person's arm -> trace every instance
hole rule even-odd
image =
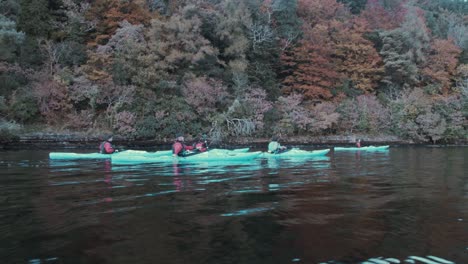
[[[174,144],[173,149],[173,156],[178,156],[178,155],[182,150],[182,146],[179,142],[179,144],[175,143],[177,144]]]

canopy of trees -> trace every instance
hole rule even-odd
[[[213,140],[231,136],[316,135],[348,133],[392,134],[424,142],[450,141],[467,138],[468,124],[468,2],[455,0],[427,0],[423,1],[389,0],[188,0],[181,1],[145,0],[126,1],[120,0],[28,0],[10,1],[0,2],[0,130],[4,130],[5,124],[40,125],[55,129],[66,129],[89,132],[112,131],[127,137],[144,138],[173,138],[176,133],[209,133]]]

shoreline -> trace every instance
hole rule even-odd
[[[102,136],[91,136],[75,134],[37,133],[32,134],[18,135],[17,140],[0,143],[0,149],[5,150],[13,150],[29,148],[36,149],[95,149],[102,141]],[[409,145],[444,146],[467,146],[468,142],[458,142],[450,144],[435,144],[415,142],[411,140],[402,139],[395,136],[383,135],[376,136],[372,135],[332,135],[330,136],[295,136],[281,139],[282,144],[294,146],[299,145],[346,146],[354,145],[356,138],[361,139],[365,145]],[[152,139],[132,139],[116,135],[113,142],[115,146],[119,147],[139,149],[152,148],[161,149],[170,147],[173,141],[172,139],[164,139],[160,140]],[[229,148],[234,146],[255,147],[261,147],[268,144],[270,138],[260,137],[239,137],[228,139],[222,142],[209,144],[215,147]],[[193,138],[187,138],[187,143],[191,144]]]

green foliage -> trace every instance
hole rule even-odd
[[[358,14],[365,8],[367,1],[368,0],[339,0],[336,2],[340,2],[346,5],[350,10],[353,14]]]
[[[353,98],[363,94],[365,92],[361,91],[363,90],[357,89],[352,85],[352,83],[350,79],[344,79],[342,84],[339,86],[333,89],[332,88],[332,93],[335,97],[336,96],[342,93],[343,94],[347,97]]]
[[[0,14],[4,15],[10,19],[14,21],[18,20],[17,19],[17,15],[19,14],[20,10],[20,4],[18,0],[3,0],[1,1],[0,2]]]
[[[52,17],[50,13],[48,0],[20,0],[21,11],[18,18],[18,28],[30,36],[39,37],[47,37],[51,29],[52,23]]]
[[[418,1],[420,6],[425,9],[431,10],[435,10],[436,11],[442,9],[448,10],[448,11],[465,15],[468,14],[468,5],[467,1],[463,0],[430,0],[428,1]]]
[[[278,36],[284,40],[283,45],[286,45],[281,48],[286,48],[300,38],[301,33],[302,35],[301,27],[302,23],[301,19],[297,16],[297,0],[274,0],[272,6],[273,12],[273,16],[276,25],[275,28]]]
[[[78,66],[86,62],[87,56],[86,51],[86,47],[85,45],[75,41],[65,41],[61,43],[60,44],[58,51],[58,55],[59,59],[58,61],[61,65],[68,66]]]
[[[391,109],[391,116],[394,132],[401,136],[421,142],[431,142],[435,143],[441,140],[451,140],[462,137],[467,132],[463,130],[464,117],[461,110],[462,106],[461,101],[455,97],[443,99],[432,99],[419,88],[411,92],[404,92],[401,97],[391,101],[390,105]]]
[[[163,98],[160,98],[157,102],[153,104],[154,108],[142,118],[136,121],[136,134],[138,137],[163,138],[173,138],[178,133],[188,133],[195,134],[200,132],[203,128],[202,124],[198,121],[197,116],[191,108],[187,104],[183,98],[172,96],[167,96]]]
[[[0,61],[12,62],[16,59],[19,45],[21,45],[25,38],[25,34],[21,32],[16,31],[16,24],[15,22],[0,14]]]
[[[445,140],[452,140],[465,137],[467,132],[464,126],[467,115],[463,113],[463,105],[466,104],[466,98],[454,96],[444,98],[440,98],[434,103],[433,108],[434,113],[440,115],[440,118],[445,121],[445,129],[441,138]]]
[[[19,141],[20,137],[19,139],[18,133],[21,129],[22,128],[20,125],[13,121],[8,121],[2,118],[0,118],[0,144],[6,144],[15,142]]]
[[[396,85],[402,87],[409,87],[417,82],[418,67],[414,61],[408,46],[407,44],[409,40],[405,36],[400,30],[393,30],[395,31],[386,32],[381,34],[383,41],[383,46],[380,53],[383,58],[386,72],[382,81],[388,85]]]
[[[32,67],[38,69],[42,64],[45,58],[43,54],[40,49],[38,42],[35,38],[26,35],[26,38],[23,44],[20,48],[20,55],[18,59],[19,62],[22,66],[27,67]]]
[[[14,71],[3,71],[1,72],[0,73],[0,83],[3,85],[0,85],[0,96],[4,96],[7,97],[11,95],[15,90],[27,84],[28,82],[27,78],[21,73]]]
[[[10,115],[13,119],[24,123],[29,122],[36,121],[39,114],[39,107],[36,99],[32,93],[23,89],[19,89],[12,98],[9,111],[10,112],[9,117]]]

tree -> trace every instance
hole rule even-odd
[[[97,52],[102,55],[111,57],[110,65],[107,66],[107,71],[111,73],[115,83],[122,85],[130,85],[134,83],[132,78],[137,75],[138,67],[137,57],[142,53],[143,53],[146,48],[146,42],[144,32],[144,25],[133,25],[125,20],[120,23],[120,27],[110,39],[106,45],[98,46]]]
[[[458,63],[458,59],[457,59],[461,52],[461,50],[454,44],[452,40],[447,40],[435,39],[432,44],[430,51],[427,57],[427,61],[424,68],[422,72],[424,80],[429,84],[436,85],[438,91],[447,96],[449,90],[452,86],[452,81],[456,73],[456,68]]]
[[[317,23],[329,22],[335,20],[340,20],[349,17],[349,13],[343,4],[339,3],[334,0],[298,0],[298,13],[300,18],[301,18],[313,28]]]
[[[380,53],[383,58],[385,69],[385,76],[382,81],[389,86],[394,85],[400,87],[407,87],[419,85],[420,75],[419,68],[425,63],[427,50],[429,46],[429,37],[422,10],[415,7],[410,7],[406,16],[406,19],[400,28],[380,33],[383,45]]]
[[[226,100],[228,96],[227,87],[224,86],[221,81],[204,77],[197,78],[191,79],[185,82],[182,92],[186,101],[202,119],[209,120],[215,112],[221,109],[223,104]]]
[[[361,95],[355,98],[349,98],[341,102],[337,110],[340,115],[338,128],[344,131],[349,132],[381,133],[390,128],[388,123],[389,115],[389,111],[380,103],[375,95]]]
[[[328,37],[329,28],[325,25],[320,24],[310,28],[308,27],[304,29],[304,38],[299,42],[297,47],[288,52],[285,52],[282,56],[282,60],[285,66],[289,68],[288,75],[283,82],[286,87],[285,92],[289,93],[295,91],[304,94],[305,99],[330,99],[332,96],[331,90],[339,84],[341,77],[334,62],[333,55],[335,45]]]
[[[272,11],[273,11],[272,15],[274,22],[273,22],[277,35],[280,39],[281,49],[283,51],[290,47],[292,45],[300,38],[301,32],[301,26],[302,22],[297,13],[298,0],[273,0],[271,4]]]
[[[310,111],[303,106],[303,102],[304,98],[301,94],[294,93],[287,96],[281,96],[276,103],[276,105],[279,111],[281,118],[278,122],[277,126],[274,129],[276,134],[284,134],[291,135],[296,133],[300,131],[307,131],[309,127],[313,121]]]
[[[383,69],[383,63],[378,53],[374,47],[372,42],[364,38],[364,35],[370,31],[369,26],[365,20],[358,18],[350,20],[346,23],[338,24],[334,33],[334,42],[336,42],[336,55],[334,56],[338,58],[338,71],[352,81],[353,87],[364,92],[373,92],[382,77]]]
[[[88,20],[96,20],[96,30],[92,35],[92,39],[88,44],[92,46],[103,45],[107,43],[107,42],[115,32],[119,26],[119,23],[125,20],[132,24],[141,24],[148,25],[151,18],[151,16],[148,11],[144,9],[145,4],[140,1],[131,1],[109,0],[95,0],[93,3],[87,14]]]
[[[382,2],[385,1],[373,0],[369,0],[366,5],[360,16],[364,18],[368,21],[370,26],[372,30],[392,30],[398,27],[404,20],[406,9],[402,5],[403,1],[390,7],[385,8]]]
[[[365,8],[366,4],[369,1],[365,0],[340,0],[336,1],[345,4],[353,14],[360,14],[363,9]]]
[[[243,94],[248,84],[248,77],[246,72],[249,65],[247,58],[247,53],[250,47],[250,43],[248,30],[252,23],[252,18],[250,13],[246,6],[245,1],[240,1],[224,0],[220,5],[218,23],[215,29],[219,51],[220,59],[228,66],[227,68],[234,86],[235,93],[239,95]]]
[[[197,68],[202,63],[206,60],[215,59],[219,51],[212,46],[210,42],[201,35],[201,20],[196,16],[191,17],[190,12],[196,7],[192,6],[187,6],[178,13],[173,15],[166,21],[155,19],[151,21],[151,25],[147,33],[147,48],[137,56],[138,65],[136,65],[138,70],[137,75],[133,78],[135,83],[141,86],[158,90],[158,86],[161,81],[175,81],[187,72]]]
[[[20,1],[16,0],[4,0],[0,2],[0,14],[1,14],[10,19],[13,21],[17,21],[17,17],[20,12]]]
[[[49,0],[21,0],[20,3],[21,10],[18,19],[18,29],[33,37],[47,37],[51,29],[52,23],[52,16],[49,9]]]
[[[2,15],[0,15],[0,60],[3,61],[13,62],[17,58],[18,48],[23,42],[25,38],[25,33],[16,31],[16,23],[13,21]]]

